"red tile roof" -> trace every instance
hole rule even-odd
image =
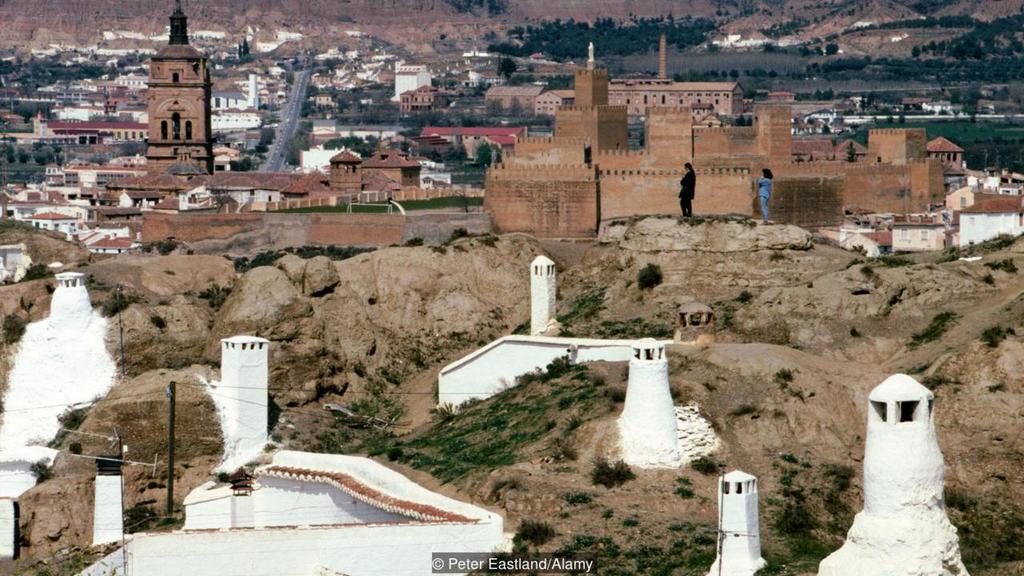
[[[421,136],[465,136],[480,137],[510,135],[521,137],[525,135],[525,127],[449,127],[427,126],[421,129]]]
[[[951,141],[941,136],[940,136],[929,141],[926,146],[927,152],[934,153],[961,153],[965,150]]]
[[[389,512],[428,522],[475,522],[474,519],[429,505],[396,498],[385,494],[344,473],[305,469],[273,465],[257,471],[260,476],[266,476],[329,484],[358,500]]]
[[[362,167],[371,169],[390,168],[408,168],[419,167],[419,163],[408,159],[406,155],[396,151],[385,150],[387,151],[379,151],[363,161]]]
[[[129,238],[117,238],[105,237],[88,245],[88,248],[124,249],[130,249],[132,246],[132,240]]]
[[[329,161],[330,163],[357,164],[362,162],[362,158],[349,151],[345,150],[331,157]]]
[[[977,197],[973,205],[962,210],[962,212],[973,213],[1013,213],[1022,211],[1022,205],[1021,198],[1016,196],[999,196],[982,198]]]
[[[77,220],[77,217],[71,215],[63,214],[52,212],[43,212],[32,215],[26,219],[33,220]]]
[[[148,130],[148,125],[143,123],[116,121],[91,121],[79,122],[49,121],[46,126],[51,130],[100,131],[125,130]]]

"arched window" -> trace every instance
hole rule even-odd
[[[161,139],[166,140],[168,137],[168,124],[166,120],[165,120],[161,122]]]
[[[176,112],[172,114],[172,134],[174,140],[181,140],[181,127],[180,114]]]
[[[187,140],[191,140],[192,138],[192,122],[190,121],[186,121],[185,126],[185,139]]]

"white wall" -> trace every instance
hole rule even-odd
[[[364,576],[421,576],[431,573],[430,564],[433,552],[489,552],[499,548],[503,543],[502,524],[484,522],[473,524],[448,524],[364,525],[324,528],[294,529],[284,528],[204,532],[136,535],[129,545],[129,573],[150,576],[222,576],[226,575],[271,576],[311,574],[320,566],[334,572]]]
[[[960,246],[965,247],[971,244],[977,244],[1004,234],[1015,236],[1020,235],[1024,230],[1021,225],[1021,217],[1016,213],[961,213],[960,230]]]
[[[576,362],[605,361],[628,361],[632,356],[632,340],[606,340],[512,335],[504,337],[444,367],[438,377],[439,405],[449,404],[456,406],[473,398],[486,399],[514,385],[517,377],[532,371],[546,367],[553,359],[568,355]]]

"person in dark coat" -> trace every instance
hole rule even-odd
[[[685,173],[680,182],[681,189],[679,193],[680,205],[683,217],[692,217],[692,202],[695,196],[696,177],[691,163],[685,163]]]

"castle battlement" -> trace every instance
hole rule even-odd
[[[646,112],[647,116],[682,116],[688,114],[692,115],[692,107],[681,105],[679,106],[650,106],[646,108]]]
[[[874,128],[869,130],[869,138],[871,134],[894,134],[901,135],[911,133],[918,130],[922,130],[924,129],[912,128]]]
[[[528,136],[518,140],[516,144],[549,144],[572,145],[587,145],[588,139],[582,137],[564,136]]]
[[[579,69],[575,71],[575,77],[585,77],[602,78],[606,79],[609,78],[609,72],[605,69],[596,69]]]
[[[600,108],[601,109],[619,112],[625,114],[627,111],[627,106],[623,105],[613,105],[603,104],[601,105],[590,106],[570,105],[562,106],[558,107],[557,111],[576,112],[583,112],[592,111]]]
[[[601,157],[641,157],[646,156],[650,153],[646,150],[632,150],[619,149],[615,150],[601,150],[594,153],[595,160]]]
[[[490,181],[523,180],[569,180],[592,181],[597,179],[597,172],[594,167],[583,164],[553,164],[531,165],[509,165],[503,163],[490,167],[485,178]]]

